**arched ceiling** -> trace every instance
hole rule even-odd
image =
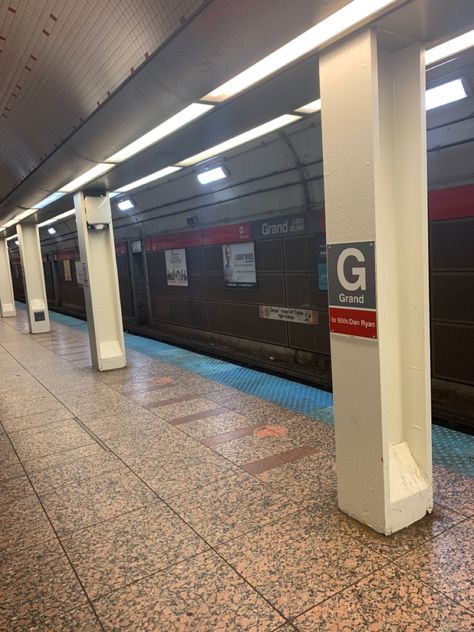
[[[2,199],[72,133],[178,29],[187,23],[193,15],[207,0],[0,0],[0,199]]]

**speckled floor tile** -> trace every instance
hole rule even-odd
[[[36,498],[31,484],[25,476],[21,476],[3,481],[0,481],[0,506],[11,502],[17,500],[25,499],[29,497]],[[8,511],[8,508],[2,507],[1,511]]]
[[[233,411],[226,411],[210,417],[189,422],[181,425],[181,429],[188,434],[198,439],[203,439],[220,434],[240,429],[252,425],[248,418],[240,414]]]
[[[31,630],[35,619],[62,613],[86,603],[87,599],[67,559],[55,540],[31,551],[24,551],[19,556],[24,558],[24,565],[20,568],[17,564],[12,570],[11,574],[4,578],[4,582],[2,586],[2,605],[0,611],[0,629],[8,630],[27,629]]]
[[[47,615],[34,611],[28,611],[25,615],[16,617],[12,631],[45,632],[101,632],[102,628],[99,623],[97,618],[91,607],[87,605],[72,610],[63,614],[54,615],[54,614]]]
[[[201,632],[208,631],[245,632],[269,632],[285,621],[224,562],[212,552],[200,555],[177,565],[99,600],[95,604],[99,615],[107,630],[134,630],[144,632],[155,632],[160,629],[169,632]]]
[[[93,598],[106,594],[121,587],[208,549],[205,543],[163,503],[157,500],[152,504],[96,526],[80,530],[63,539],[64,546],[89,596]]]
[[[469,477],[460,475],[445,468],[437,467],[433,467],[434,481],[434,494],[435,500],[441,504],[467,516],[474,516],[474,479]]]
[[[4,433],[0,442],[0,480],[5,480],[19,476],[24,475],[23,469],[8,439]]]
[[[130,472],[115,471],[77,483],[73,483],[41,495],[42,501],[50,519],[58,532],[62,534],[71,529],[78,529],[104,521],[144,506],[155,500],[156,496],[140,481]]]
[[[361,578],[386,564],[387,560],[341,531],[328,528],[325,516],[318,515],[314,509],[292,513],[245,536],[217,548],[218,552],[285,616],[296,616]]]
[[[47,518],[36,497],[28,496],[28,497],[13,501],[8,504],[8,511],[4,511],[0,512],[0,548],[3,553],[22,549],[54,538],[54,533]]]
[[[143,406],[147,408],[152,408],[157,406],[160,402],[193,394],[194,391],[198,397],[199,393],[188,387],[187,385],[182,384],[180,385],[171,385],[164,388],[134,394],[129,397]]]
[[[93,442],[86,445],[76,448],[60,452],[29,460],[22,462],[28,474],[30,474],[55,466],[59,467],[70,462],[80,459],[86,456],[101,455],[105,453],[105,451],[97,442]]]
[[[395,567],[390,565],[335,596],[296,619],[295,623],[300,632],[368,632],[398,631],[415,632],[472,632],[474,625],[474,616],[466,610],[419,580]]]
[[[423,581],[474,612],[474,519],[470,519],[454,527],[418,548],[411,553],[397,560],[397,564]]]
[[[43,469],[30,475],[31,481],[34,487],[38,493],[45,493],[54,489],[71,483],[75,483],[116,470],[126,470],[126,466],[112,454],[104,451],[102,453],[83,457],[58,466],[54,466]]]
[[[187,401],[179,402],[172,404],[150,408],[155,414],[166,421],[170,421],[177,418],[181,418],[190,415],[207,410],[211,410],[216,408],[216,403],[213,401],[197,397]]]
[[[297,505],[286,498],[270,490],[266,486],[247,474],[242,473],[225,479],[209,485],[194,489],[190,492],[167,499],[167,501],[179,515],[213,546],[254,530],[261,526],[284,516],[297,509]]]
[[[136,461],[142,458],[146,459],[151,458],[157,461],[165,461],[175,453],[189,454],[195,451],[201,450],[202,446],[194,439],[167,424],[164,428],[155,425],[146,427],[140,432],[125,432],[115,436],[107,438],[106,443],[114,452],[127,462]]]
[[[127,461],[132,470],[150,486],[160,497],[167,498],[183,493],[211,482],[223,481],[228,477],[236,474],[241,471],[230,462],[202,446],[194,446],[190,449],[184,448],[171,454],[162,454],[160,458],[153,453],[149,456],[141,455]]]
[[[296,415],[288,420],[289,437],[301,444],[306,444],[315,447],[319,450],[335,455],[335,435],[334,428],[320,422],[308,418],[301,415]]]
[[[127,413],[115,415],[96,416],[92,418],[88,418],[86,424],[89,429],[102,439],[111,438],[117,436],[129,436],[132,438],[139,438],[149,427],[153,427],[166,433],[171,431],[168,424],[162,420],[158,419],[154,414],[144,409],[140,408],[133,413]],[[81,415],[79,418],[82,421]]]
[[[13,431],[30,430],[30,429],[73,418],[73,414],[65,408],[61,408],[56,410],[9,419],[4,422],[4,427],[8,432]]]
[[[315,499],[323,498],[336,493],[336,468],[335,457],[324,452],[319,452],[298,460],[266,471],[257,475],[260,480],[276,491],[286,495],[290,498],[303,497],[309,497]]]
[[[463,516],[441,506],[435,506],[433,512],[410,526],[389,536],[378,533],[339,511],[336,512],[328,518],[329,524],[351,536],[380,554],[392,559],[396,558],[412,550],[463,520]]]
[[[77,422],[73,420],[67,420],[63,422],[22,431],[10,433],[10,437],[21,461],[23,461],[40,458],[40,457],[84,446],[94,442],[93,438],[81,428]]]
[[[286,451],[301,445],[289,437],[269,437],[261,438],[254,435],[251,435],[219,445],[213,446],[212,449],[226,458],[238,465],[241,465],[263,459]]]
[[[14,418],[49,411],[65,408],[55,397],[49,394],[29,400],[23,400],[7,405],[0,405],[0,418],[5,422],[9,423]]]

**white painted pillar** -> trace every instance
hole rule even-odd
[[[126,361],[121,308],[110,203],[108,195],[100,196],[92,196],[79,191],[74,197],[81,260],[83,267],[84,279],[83,283],[85,298],[92,362],[94,368],[101,371],[125,367]]]
[[[34,334],[41,333],[46,333],[50,331],[50,324],[43,265],[39,235],[38,224],[17,224],[17,231],[27,307],[30,329],[30,333]]]
[[[10,317],[16,315],[16,311],[14,295],[12,282],[11,271],[9,256],[8,245],[5,238],[0,238],[0,311],[2,317]]]
[[[340,509],[382,533],[390,534],[420,519],[432,509],[432,487],[428,272],[426,142],[424,57],[420,45],[413,44],[395,53],[386,52],[377,40],[377,32],[368,29],[345,40],[320,56],[324,171],[330,300],[331,346],[336,436],[338,499]]]

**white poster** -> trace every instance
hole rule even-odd
[[[226,287],[233,288],[256,288],[256,276],[255,255],[254,242],[239,243],[227,244],[222,247],[223,257],[223,268]]]
[[[177,249],[175,250],[165,250],[167,281],[168,286],[188,286],[188,278],[186,258],[186,249]]]

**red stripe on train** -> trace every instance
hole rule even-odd
[[[433,221],[440,220],[456,219],[470,217],[474,217],[474,185],[463,186],[450,188],[430,191],[428,197],[429,215],[429,219]]]

